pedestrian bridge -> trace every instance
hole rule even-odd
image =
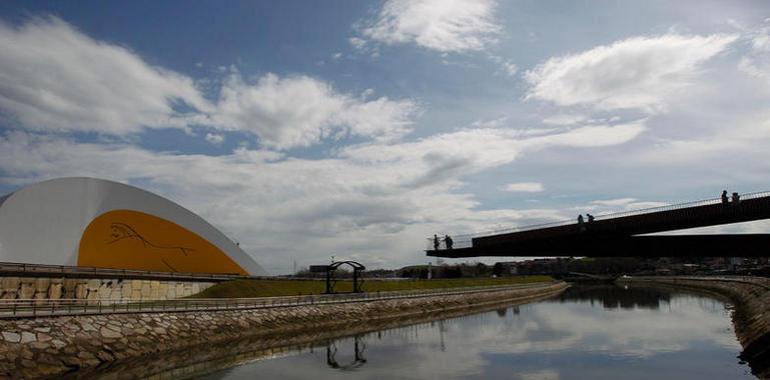
[[[694,228],[770,219],[770,191],[742,194],[737,201],[718,198],[597,216],[590,222],[579,223],[573,220],[528,226],[475,234],[453,236],[454,246],[448,250],[443,244],[437,249],[433,249],[433,237],[429,238],[428,256],[451,258],[490,256],[521,256],[525,257],[552,256],[700,256],[770,256],[770,234],[648,235],[658,233]]]

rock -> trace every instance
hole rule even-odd
[[[62,348],[66,346],[67,344],[61,340],[55,339],[50,342],[57,348]]]
[[[78,358],[87,360],[96,358],[92,353],[85,351],[80,351],[77,356]]]
[[[0,287],[1,285],[3,290],[8,291],[12,290],[14,291],[19,288],[20,283],[20,279],[17,277],[4,277],[0,282]]]
[[[85,284],[77,284],[74,289],[74,298],[79,299],[86,299],[88,292],[87,285]]]
[[[48,291],[48,298],[51,299],[60,299],[62,295],[62,290],[63,288],[61,283],[53,283],[49,286]]]
[[[98,331],[96,327],[95,327],[91,324],[85,321],[80,321],[81,329],[82,327],[83,331]]]
[[[30,345],[28,346],[37,351],[44,351],[50,347],[48,343],[39,341],[37,342],[33,342],[29,344]]]
[[[36,290],[40,292],[46,292],[51,282],[50,279],[46,278],[36,278],[34,283]]]
[[[104,362],[108,362],[114,360],[114,356],[107,352],[103,350],[100,350],[96,355],[96,356],[100,361]]]
[[[100,330],[101,335],[106,338],[121,338],[123,334],[119,333],[121,332],[115,331],[106,327],[102,327]]]
[[[21,335],[21,343],[26,343],[33,342],[37,341],[36,335],[33,333],[24,331]]]
[[[38,333],[37,336],[37,340],[40,342],[47,342],[52,340],[52,338],[50,335],[43,333]]]
[[[19,298],[22,299],[30,299],[34,298],[35,290],[34,284],[30,283],[22,283],[20,287],[19,294]]]
[[[16,343],[20,342],[21,338],[21,334],[14,332],[5,332],[5,331],[1,333],[5,341]]]

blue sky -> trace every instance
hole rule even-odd
[[[770,167],[770,5],[764,2],[507,1],[390,1],[189,2],[6,2],[0,9],[0,190],[6,193],[40,180],[65,176],[92,176],[130,183],[161,194],[206,217],[274,273],[287,273],[295,259],[301,267],[333,256],[357,259],[372,267],[390,267],[423,262],[424,237],[440,231],[455,234],[571,218],[582,212],[601,213],[718,196],[723,188],[742,192],[768,190]],[[766,230],[765,223],[729,227],[737,232]]]

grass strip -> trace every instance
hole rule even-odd
[[[325,280],[273,279],[259,279],[257,280],[232,280],[215,285],[189,298],[242,298],[322,294],[325,290]],[[423,280],[390,280],[364,279],[363,290],[367,292],[454,288],[461,287],[521,284],[552,281],[550,276],[515,276],[513,277],[489,278],[467,278]],[[339,280],[335,286],[335,291],[342,293],[352,291],[352,280]]]

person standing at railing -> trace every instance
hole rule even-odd
[[[437,235],[435,234],[434,233],[433,244],[434,250],[439,250],[440,245],[440,241]]]
[[[446,249],[449,250],[453,249],[453,242],[452,238],[448,235],[445,235],[444,242],[445,240]]]
[[[594,222],[595,217],[594,216],[590,214],[585,214],[587,215],[587,219],[589,224],[593,222]]]
[[[733,192],[732,195],[732,203],[737,206],[740,202],[740,197],[738,193],[737,192]]]
[[[721,195],[721,200],[724,205],[728,204],[728,194],[727,190],[723,190],[722,194]]]

